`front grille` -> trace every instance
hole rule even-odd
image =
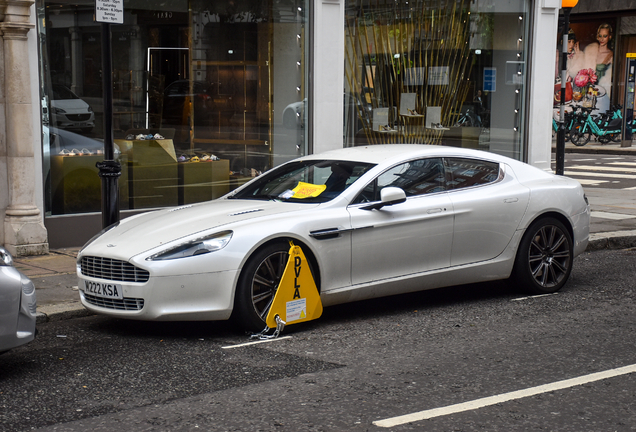
[[[66,117],[71,121],[88,121],[90,118],[90,114],[67,114]]]
[[[86,276],[113,281],[130,282],[147,282],[149,279],[149,272],[124,261],[107,258],[90,256],[83,256],[80,263],[81,270],[81,274]]]
[[[132,298],[117,299],[113,299],[103,298],[84,293],[84,297],[87,303],[92,305],[109,309],[117,310],[134,311],[140,311],[144,306],[144,299]]]

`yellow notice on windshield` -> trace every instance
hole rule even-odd
[[[292,190],[295,194],[291,198],[300,199],[308,198],[312,197],[316,197],[326,190],[327,185],[317,185],[303,182],[299,182],[297,186]]]
[[[323,309],[320,297],[308,263],[304,254],[299,246],[291,245],[288,261],[278,288],[266,319],[266,323],[269,328],[277,328],[276,314],[288,325],[316,319],[321,316]]]

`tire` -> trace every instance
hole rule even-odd
[[[526,230],[519,247],[512,275],[512,279],[527,292],[534,294],[547,294],[556,292],[564,286],[570,276],[573,260],[573,243],[571,235],[563,223],[554,218],[548,217],[536,221]]]
[[[288,260],[290,247],[288,243],[278,242],[266,246],[253,254],[248,260],[241,273],[236,292],[234,310],[237,323],[246,330],[253,331],[260,331],[264,329],[268,312],[278,287]]]
[[[586,145],[589,141],[591,137],[591,133],[588,131],[581,132],[585,125],[579,124],[575,124],[570,132],[570,138],[571,142],[577,146],[582,146]]]

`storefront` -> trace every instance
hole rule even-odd
[[[124,168],[118,184],[122,217],[156,208],[190,204],[219,197],[271,167],[298,156],[342,147],[388,143],[429,143],[468,147],[504,154],[550,170],[550,131],[545,127],[551,120],[552,68],[557,22],[560,2],[556,0],[408,0],[366,2],[362,0],[235,0],[231,1],[171,0],[166,2],[124,0],[124,24],[112,25],[114,114],[113,118],[116,156]],[[51,247],[79,246],[101,228],[100,180],[94,163],[103,159],[103,112],[100,26],[93,19],[93,0],[70,4],[56,0],[40,0],[35,4],[34,29],[30,34],[29,64],[37,65],[38,73],[32,79],[35,184],[33,199],[41,213]]]
[[[217,198],[278,163],[307,153],[307,139],[304,133],[307,81],[306,4],[302,1],[263,2],[251,0],[232,2],[173,1],[155,2],[133,0],[124,2],[124,25],[112,25],[113,69],[113,123],[116,154],[123,168],[119,183],[121,211],[138,210],[188,204]],[[38,8],[40,43],[40,78],[43,112],[43,136],[46,222],[63,216],[100,212],[100,181],[95,163],[103,158],[103,114],[100,24],[93,22],[94,1],[74,5],[46,0]]]
[[[411,0],[368,2],[361,0],[348,0],[346,7],[345,28],[346,47],[345,60],[345,141],[350,145],[389,143],[432,143],[477,148],[504,154],[517,159],[524,158],[524,124],[528,53],[531,16],[529,0],[516,0],[504,2],[459,0],[454,2]]]

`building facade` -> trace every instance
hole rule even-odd
[[[121,217],[155,208],[190,204],[219,197],[275,165],[302,155],[349,146],[389,143],[428,143],[470,147],[503,154],[550,170],[556,48],[560,5],[559,0],[398,0],[370,2],[363,0],[244,0],[222,1],[184,0],[124,0],[124,23],[112,25],[113,129],[115,156],[123,168],[118,182]],[[0,101],[3,112],[0,142],[0,209],[4,221],[0,242],[17,255],[44,253],[50,248],[79,246],[101,229],[101,188],[96,163],[104,159],[103,101],[100,24],[94,21],[94,1],[39,0],[35,2],[5,1],[1,18],[3,91]],[[619,27],[613,42],[629,39],[621,31],[623,9],[603,12]],[[598,13],[583,1],[573,12],[572,19]]]

